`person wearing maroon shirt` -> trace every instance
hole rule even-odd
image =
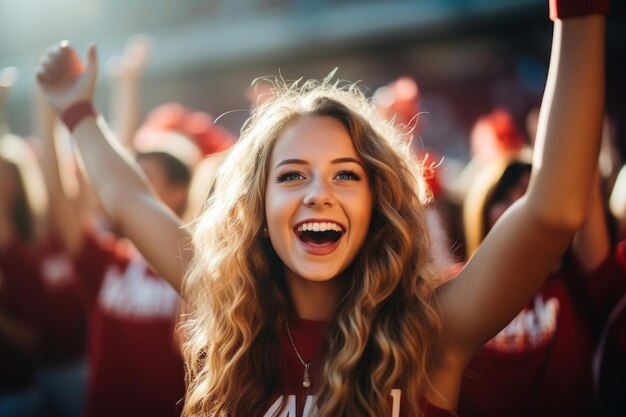
[[[36,387],[35,376],[36,356],[40,346],[41,335],[39,331],[37,319],[37,308],[42,300],[42,292],[36,267],[33,249],[37,236],[37,216],[34,211],[29,185],[25,180],[24,171],[29,150],[21,138],[8,134],[0,135],[0,415],[9,417],[18,416],[40,416],[40,400]]]
[[[48,124],[48,128],[42,128],[40,134],[44,142],[43,162],[48,186],[51,214],[64,246],[73,259],[79,293],[86,304],[89,321],[88,355],[89,365],[85,416],[131,416],[144,415],[170,417],[180,414],[180,403],[184,392],[184,377],[183,364],[175,338],[179,299],[174,290],[158,277],[130,242],[115,235],[96,230],[89,220],[89,214],[73,199],[66,194],[62,184],[62,176],[57,157],[53,131],[54,116],[47,109],[41,108],[42,125]],[[177,214],[185,210],[190,171],[181,161],[166,152],[155,151],[138,154],[137,159],[161,199]]]
[[[2,212],[3,253],[3,264],[12,270],[4,275],[6,292],[15,287],[21,290],[7,296],[6,301],[28,315],[28,327],[21,327],[36,332],[37,345],[29,347],[29,366],[34,363],[37,397],[32,403],[41,407],[37,414],[44,417],[77,417],[81,416],[84,394],[84,340],[85,336],[84,311],[71,278],[71,267],[67,259],[52,243],[46,222],[46,196],[40,167],[29,141],[8,133],[0,138],[0,157],[3,166],[0,173]],[[0,71],[0,131],[10,131],[4,124],[3,96],[15,80],[16,70],[11,80],[7,80],[7,70]],[[0,367],[6,384],[15,378],[8,366]],[[20,365],[20,360],[11,361],[11,355],[3,355],[3,359],[10,361],[13,370]],[[1,409],[0,415],[9,415],[9,410]],[[26,284],[31,287],[29,291],[24,290]]]
[[[598,180],[591,201],[588,217],[574,238],[571,248],[560,260],[533,298],[505,328],[478,351],[467,367],[461,388],[459,403],[459,415],[463,417],[482,416],[548,416],[561,415],[586,417],[594,413],[592,360],[598,336],[606,316],[607,305],[615,305],[614,292],[608,290],[620,277],[615,274],[614,262],[610,254],[610,239],[599,181]],[[507,157],[495,161],[480,174],[468,192],[464,207],[464,224],[470,257],[502,214],[526,192],[531,172],[531,164],[523,157]]]
[[[43,55],[36,75],[46,97],[73,134],[94,187],[111,217],[174,289],[183,290],[188,308],[184,350],[188,371],[184,415],[265,415],[288,384],[279,368],[292,350],[297,380],[311,394],[296,394],[296,417],[317,406],[319,417],[346,415],[399,417],[419,414],[423,402],[453,415],[464,368],[475,351],[503,327],[535,292],[585,218],[592,174],[596,170],[603,97],[603,49],[606,2],[554,2],[554,47],[534,160],[542,167],[533,174],[528,193],[498,223],[459,275],[439,287],[421,197],[423,181],[406,146],[399,147],[400,134],[374,115],[371,105],[353,86],[342,88],[329,80],[289,84],[278,79],[276,98],[257,108],[217,173],[212,193],[197,222],[193,240],[174,215],[156,200],[140,171],[125,154],[92,104],[98,71],[96,47],[91,46],[85,63],[66,41],[55,46]],[[310,356],[290,331],[300,328],[290,317],[328,323],[323,339],[322,357]],[[288,403],[282,402],[274,414],[286,416]]]
[[[38,358],[37,381],[45,414],[42,416],[57,417],[82,417],[85,402],[87,322],[85,305],[76,285],[77,277],[71,258],[51,230],[35,250],[35,261],[43,294],[42,301],[38,308],[38,324],[41,334],[41,341]]]
[[[107,236],[78,225],[73,228],[64,222],[62,237],[74,261],[80,292],[87,304],[89,319],[89,369],[86,416],[128,416],[145,415],[169,417],[179,414],[179,404],[184,392],[184,376],[182,360],[174,338],[179,299],[175,291],[161,280],[127,240],[112,236]],[[170,155],[160,152],[141,154],[138,159],[165,200],[171,203],[175,211],[182,212],[190,173],[183,164]],[[60,203],[50,200],[56,220]],[[181,172],[182,180],[170,173]]]
[[[73,253],[76,270],[80,277],[79,287],[87,303],[90,321],[89,356],[89,371],[86,416],[131,416],[144,415],[170,417],[179,414],[177,403],[182,399],[184,391],[184,376],[182,359],[174,336],[179,299],[175,291],[156,275],[129,241],[112,236],[106,236],[86,231],[82,237],[80,249]]]

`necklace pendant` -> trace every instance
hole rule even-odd
[[[294,351],[297,357],[304,367],[304,370],[302,386],[305,388],[309,388],[311,384],[309,373],[309,368],[312,362],[306,363],[302,358],[296,347],[293,339],[291,333],[288,322],[285,323],[288,337]]]
[[[303,378],[303,384],[302,382],[303,387],[307,388],[310,387],[311,384],[309,376],[309,366],[311,365],[310,363],[306,363],[305,366]]]

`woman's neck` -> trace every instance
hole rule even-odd
[[[335,314],[341,291],[342,285],[342,278],[335,278],[327,281],[319,282],[315,282],[304,279],[292,273],[286,272],[286,279],[292,303],[294,307],[296,315],[302,319],[318,321],[330,321]]]

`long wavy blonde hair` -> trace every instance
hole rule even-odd
[[[184,327],[188,334],[183,350],[187,367],[187,391],[183,416],[258,416],[277,392],[279,386],[280,336],[291,308],[280,260],[262,231],[265,220],[264,198],[271,151],[277,139],[286,126],[302,116],[332,116],[344,124],[365,164],[375,198],[370,229],[363,248],[345,274],[348,278],[333,321],[329,325],[325,343],[325,357],[317,399],[318,417],[354,416],[382,417],[390,413],[389,395],[392,389],[401,387],[406,394],[411,415],[419,415],[418,399],[428,383],[428,373],[437,360],[433,347],[440,329],[440,323],[433,296],[438,271],[434,267],[423,205],[424,186],[419,165],[412,155],[405,135],[377,118],[371,104],[355,85],[330,81],[330,76],[326,80],[288,83],[276,79],[273,98],[257,108],[243,128],[240,138],[218,172],[211,195],[194,228],[195,256],[186,276],[183,292],[190,308]]]

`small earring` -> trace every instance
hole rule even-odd
[[[267,227],[266,225],[263,229],[263,233],[262,231],[264,237],[269,237],[269,232]]]

